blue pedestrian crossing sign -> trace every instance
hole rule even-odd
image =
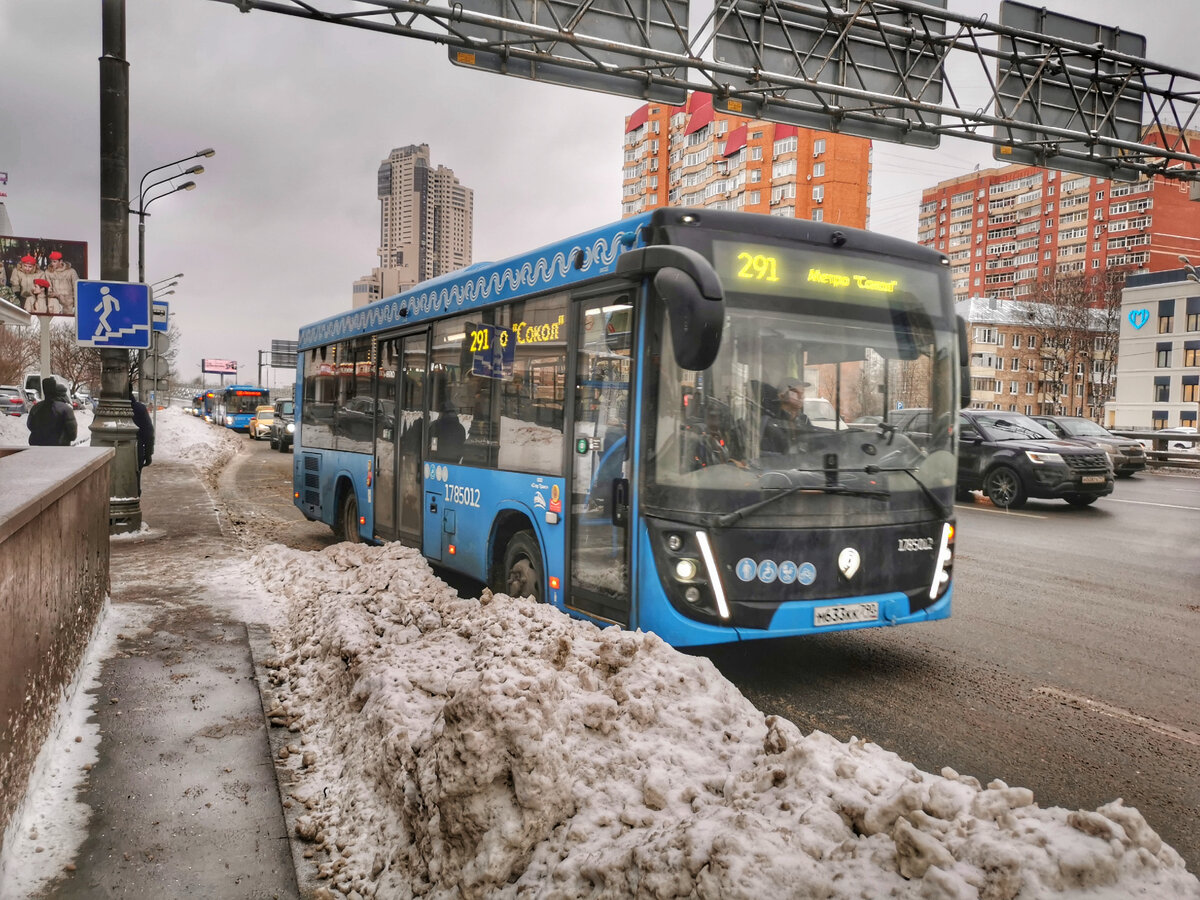
[[[151,293],[148,285],[136,283],[80,280],[77,285],[76,295],[77,325],[77,342],[80,346],[148,349],[151,342]]]

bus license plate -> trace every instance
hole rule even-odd
[[[1081,480],[1083,484],[1105,483],[1105,476],[1083,476]]]
[[[823,626],[857,622],[874,621],[878,619],[878,602],[866,602],[862,603],[819,607],[814,610],[814,626]]]

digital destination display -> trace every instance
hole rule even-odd
[[[854,255],[825,253],[807,247],[801,248],[740,242],[713,241],[714,266],[727,290],[745,292],[846,299],[853,302],[874,304],[887,303],[887,295],[912,292],[914,288],[909,282],[921,276],[902,266]]]

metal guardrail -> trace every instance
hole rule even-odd
[[[1200,434],[1180,434],[1174,433],[1163,436],[1160,431],[1144,430],[1108,429],[1113,435],[1151,442],[1151,447],[1146,450],[1147,468],[1175,468],[1200,469]],[[1192,448],[1186,450],[1169,448],[1167,444],[1177,442],[1190,444]]]

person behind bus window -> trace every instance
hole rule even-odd
[[[761,446],[764,452],[787,453],[797,448],[804,434],[813,431],[814,427],[804,411],[805,390],[813,385],[805,379],[791,377],[783,380],[778,387],[778,404],[775,415],[764,417]]]
[[[458,464],[461,460],[466,438],[466,430],[459,418],[456,410],[447,393],[445,391],[438,418],[430,423],[430,458]]]

